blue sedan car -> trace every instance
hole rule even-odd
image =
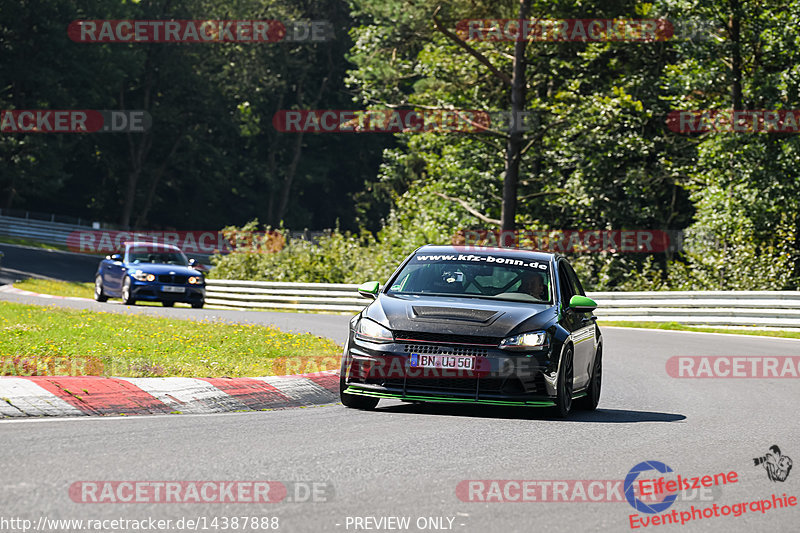
[[[175,302],[189,303],[194,308],[202,308],[205,300],[205,282],[203,274],[196,268],[197,262],[193,259],[189,260],[178,247],[170,245],[142,242],[126,242],[118,252],[106,257],[99,265],[95,280],[95,301],[106,302],[110,297],[121,298],[125,305],[134,305],[138,300],[160,302],[166,307],[172,307]]]

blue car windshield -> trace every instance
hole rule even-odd
[[[130,249],[128,263],[139,264],[147,263],[154,264],[165,264],[183,266],[187,266],[188,262],[187,258],[182,252],[176,251],[168,251],[148,249]]]
[[[528,257],[511,256],[491,254],[432,254],[418,253],[402,270],[389,288],[388,294],[407,294],[487,298],[535,303],[552,303],[552,287],[549,262],[532,260]]]

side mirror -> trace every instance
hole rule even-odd
[[[373,299],[377,298],[378,293],[379,289],[379,282],[375,281],[369,281],[362,284],[358,287],[358,292],[360,296],[367,298]]]
[[[194,266],[198,264],[197,263],[196,259],[192,258],[188,260],[188,266],[192,267],[196,267]]]
[[[122,257],[121,254],[113,254],[108,258],[113,261],[120,262],[122,261]]]
[[[578,295],[571,296],[569,303],[569,308],[582,313],[587,312],[591,312],[597,308],[597,304],[591,299],[587,297]]]

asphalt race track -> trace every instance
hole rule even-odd
[[[0,243],[0,250],[4,255],[0,268],[0,284],[12,283],[16,280],[31,277],[60,280],[74,282],[93,282],[100,258],[95,256]]]
[[[796,379],[676,379],[666,374],[665,361],[673,355],[800,355],[800,341],[738,336],[605,328],[603,392],[598,412],[575,414],[566,421],[550,419],[547,410],[483,408],[412,404],[383,400],[375,412],[352,411],[338,404],[302,409],[211,415],[16,420],[0,422],[2,518],[49,519],[170,519],[174,521],[205,519],[205,526],[238,517],[278,517],[281,531],[398,531],[396,522],[374,522],[389,517],[409,517],[409,531],[451,530],[469,532],[512,531],[627,531],[635,508],[623,501],[604,502],[462,501],[455,490],[464,480],[621,480],[642,461],[661,461],[686,478],[736,471],[737,482],[704,494],[687,495],[692,501],[678,501],[665,513],[748,502],[800,494],[800,472],[792,471],[784,482],[770,481],[764,468],[752,462],[776,443],[793,460],[800,458],[800,399]],[[288,486],[291,500],[264,504],[220,503],[76,503],[68,491],[75,481],[278,481]],[[342,343],[348,316],[129,307],[88,301],[50,300],[0,293],[4,300],[170,316],[267,323],[328,336]],[[646,529],[693,531],[797,531],[797,506],[701,519],[682,525],[652,525]],[[297,482],[324,483],[314,502],[303,501],[307,486]]]

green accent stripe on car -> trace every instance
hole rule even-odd
[[[459,403],[516,406],[552,406],[556,404],[552,401],[545,400],[541,401],[509,401],[481,399],[477,400],[469,398],[450,398],[433,396],[417,395],[403,395],[399,393],[389,393],[374,391],[370,391],[352,387],[348,387],[344,392],[350,394],[385,398],[426,401],[448,403]]]

